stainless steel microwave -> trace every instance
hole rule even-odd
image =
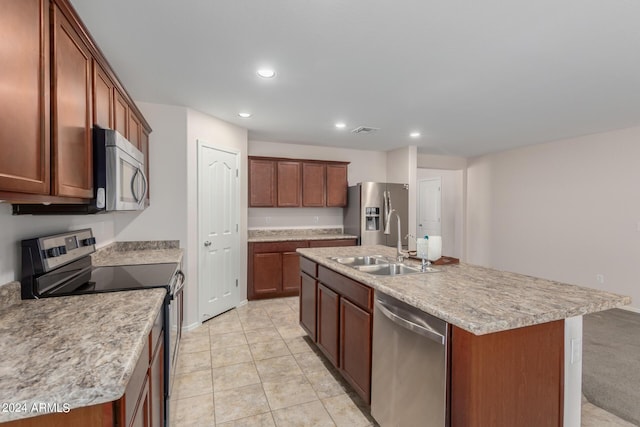
[[[97,156],[94,163],[95,189],[95,203],[97,209],[106,209],[106,211],[141,210],[145,209],[144,202],[148,189],[148,180],[145,174],[145,159],[143,153],[116,131],[108,129],[94,128],[94,149],[97,153],[104,154],[105,158],[100,160]]]
[[[13,204],[13,215],[30,214],[40,215],[65,214],[91,214],[114,211],[136,211],[145,209],[145,200],[148,190],[148,179],[145,174],[145,155],[115,130],[105,129],[95,126],[93,130],[93,176],[94,196],[89,203],[81,204]]]

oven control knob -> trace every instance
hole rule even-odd
[[[56,247],[48,249],[46,253],[48,258],[52,258],[57,257],[60,255],[58,247]]]
[[[89,237],[91,238],[82,239],[80,242],[81,246],[88,246],[93,245],[97,242],[96,241],[95,237]]]

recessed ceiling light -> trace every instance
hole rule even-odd
[[[346,127],[346,124],[341,122],[337,123],[335,125],[336,128],[342,129]]]
[[[264,69],[259,69],[257,72],[258,76],[262,77],[263,78],[271,78],[275,77],[275,70],[267,68],[262,68]]]
[[[413,138],[417,138],[421,136],[421,133],[419,132],[411,132],[409,136]]]
[[[245,112],[241,112],[237,114],[242,118],[249,118],[253,115],[251,113]]]

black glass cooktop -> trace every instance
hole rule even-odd
[[[151,264],[116,266],[90,267],[78,270],[74,277],[61,283],[40,283],[40,289],[48,289],[45,296],[57,296],[130,290],[159,287],[165,287],[168,291],[178,267],[177,263],[166,263],[162,264]],[[67,270],[66,274],[71,273]]]

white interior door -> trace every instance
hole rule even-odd
[[[239,304],[239,290],[238,286],[240,250],[239,223],[240,219],[239,180],[238,175],[239,153],[220,149],[199,140],[198,145],[198,198],[199,234],[199,317],[202,322]]]
[[[417,237],[424,237],[424,235],[432,235],[441,236],[441,177],[422,180],[418,181],[418,214]]]

